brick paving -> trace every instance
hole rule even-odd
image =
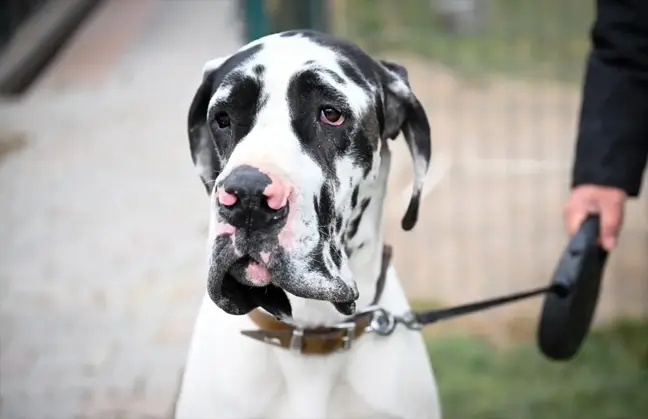
[[[19,101],[6,101],[0,106],[1,136],[7,138],[0,163],[0,328],[0,415],[1,419],[146,418],[169,417],[194,318],[204,285],[204,243],[207,224],[206,197],[191,165],[185,130],[186,112],[206,60],[232,51],[241,44],[233,0],[127,1],[113,0],[102,6],[27,97]]]

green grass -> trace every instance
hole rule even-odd
[[[353,39],[370,52],[376,54],[398,51],[414,53],[440,62],[467,76],[474,76],[486,74],[501,74],[575,82],[581,79],[589,38],[589,30],[593,17],[594,0],[493,0],[487,26],[475,34],[456,36],[445,32],[431,5],[431,0],[347,0],[335,13],[335,32]]]
[[[567,363],[552,362],[542,357],[534,342],[498,350],[479,338],[460,336],[429,339],[429,350],[439,384],[445,419],[581,419],[636,419],[648,417],[648,323],[625,322],[608,329],[592,333],[578,355]]]

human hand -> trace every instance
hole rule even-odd
[[[570,237],[577,232],[581,224],[588,215],[592,213],[599,214],[600,220],[600,233],[599,240],[602,247],[608,251],[610,251],[615,248],[620,230],[623,222],[625,203],[627,197],[626,192],[618,188],[594,185],[581,185],[573,189],[570,196],[566,202],[563,209],[563,215],[566,229]]]

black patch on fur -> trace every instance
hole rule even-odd
[[[346,60],[338,60],[337,62],[346,76],[359,86],[369,93],[371,90],[369,83],[366,78],[362,76],[360,72],[349,62]]]
[[[376,142],[367,136],[367,131],[360,129],[355,133],[354,138],[350,145],[350,153],[355,163],[359,165],[363,170],[363,176],[366,178],[369,174],[372,168],[374,147],[372,143]]]
[[[374,110],[375,110],[379,133],[384,133],[385,127],[385,123],[384,106],[382,98],[380,94],[377,91],[374,96],[375,104]]]
[[[335,179],[336,170],[334,162],[340,157],[345,154],[351,143],[351,135],[353,127],[352,113],[345,97],[329,85],[321,80],[316,70],[309,69],[294,75],[290,81],[287,94],[291,113],[291,122],[292,128],[300,142],[305,153],[311,156],[316,163],[320,166],[329,179]],[[348,118],[346,123],[338,127],[329,125],[320,121],[320,115],[322,108],[331,106],[335,108]]]
[[[331,76],[335,82],[343,86],[346,85],[346,82],[340,75],[333,71],[329,69],[322,69],[322,70]]]
[[[290,30],[288,31],[282,32],[279,36],[283,38],[285,38],[303,35],[304,33],[304,31],[300,30]]]
[[[376,69],[376,62],[367,54],[357,46],[341,38],[328,34],[313,30],[305,30],[303,29],[284,33],[288,36],[292,36],[299,35],[310,40],[315,43],[330,48],[348,58],[348,60],[340,59],[338,63],[349,78],[365,89],[370,89],[371,81],[376,79],[375,71]]]
[[[237,74],[231,78],[232,87],[231,92],[224,100],[217,102],[209,111],[210,126],[217,146],[223,144],[227,144],[231,149],[243,138],[249,133],[254,126],[258,112],[264,102],[261,96],[261,84],[257,79],[241,74]],[[220,112],[225,112],[229,115],[230,121],[230,126],[222,129],[215,124],[211,123]]]
[[[213,187],[213,181],[221,172],[223,163],[221,157],[226,159],[231,152],[233,139],[231,134],[240,135],[247,130],[229,130],[229,135],[219,131],[217,136],[212,137],[213,134],[208,117],[208,107],[211,97],[221,85],[229,73],[236,67],[245,61],[253,57],[264,47],[261,43],[227,59],[221,66],[205,75],[192,100],[187,117],[187,124],[191,155],[194,165],[200,162],[208,164],[209,177],[202,180],[209,195]],[[259,83],[253,80],[253,85],[249,83],[242,89],[246,96],[234,104],[236,105],[253,103],[255,107],[259,106]],[[239,123],[251,118],[243,116],[243,121],[239,120]]]
[[[332,236],[330,232],[335,215],[334,204],[330,190],[326,182],[325,182],[320,191],[319,197],[313,197],[313,203],[317,219],[317,227],[320,234],[320,239],[318,245],[311,254],[311,259],[309,263],[309,268],[325,276],[331,275],[324,262],[323,245],[325,241],[328,242]],[[323,237],[323,232],[328,232],[329,237]]]
[[[341,251],[338,247],[333,244],[331,244],[330,248],[331,258],[335,266],[339,269],[341,268],[342,256]]]
[[[320,240],[317,246],[313,251],[310,256],[309,269],[320,274],[325,277],[329,277],[331,274],[327,268],[324,259],[324,248],[323,250],[324,241]]]
[[[254,74],[260,77],[264,74],[265,70],[265,66],[262,64],[258,64],[254,66],[253,69]]]
[[[381,126],[371,126],[378,123],[373,120],[351,120],[353,115],[344,97],[320,78],[316,73],[324,71],[331,75],[336,82],[344,82],[342,77],[329,69],[309,69],[295,75],[291,81],[288,93],[288,97],[292,114],[293,129],[302,142],[304,149],[322,168],[327,175],[335,176],[335,169],[333,165],[337,157],[348,154],[363,168],[365,175],[371,170],[372,155],[376,148]],[[381,81],[378,75],[380,68],[376,62],[357,46],[339,38],[312,30],[297,30],[284,35],[293,36],[297,34],[317,44],[333,50],[340,54],[340,58],[337,62],[346,77],[366,91],[367,95],[373,97],[372,86],[378,86]],[[319,122],[319,114],[323,106],[333,106],[347,116],[347,120],[341,127],[335,127]],[[312,143],[317,138],[316,144]]]
[[[330,226],[335,215],[334,204],[330,190],[326,182],[321,188],[319,200],[314,196],[314,206],[317,218],[317,222],[320,233]]]
[[[359,185],[357,185],[354,189],[352,193],[351,200],[351,205],[352,209],[355,209],[357,207],[358,201],[359,189]]]
[[[359,210],[357,214],[350,224],[346,235],[347,240],[352,239],[357,233],[358,228],[364,213],[364,212],[370,203],[370,198],[364,198],[361,202]]]
[[[343,219],[342,218],[340,215],[336,216],[335,225],[335,233],[338,234],[341,232]]]

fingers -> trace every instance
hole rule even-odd
[[[592,213],[598,213],[600,217],[600,234],[599,238],[601,246],[609,251],[616,247],[620,230],[623,222],[623,213],[626,196],[624,191],[616,188],[604,187],[592,185],[586,185],[575,188],[572,192],[564,207],[563,215],[566,229],[570,236],[576,233],[587,216]]]
[[[609,251],[616,247],[618,235],[622,224],[623,214],[623,202],[619,202],[614,200],[605,200],[599,203],[600,207],[600,238],[602,247]]]

